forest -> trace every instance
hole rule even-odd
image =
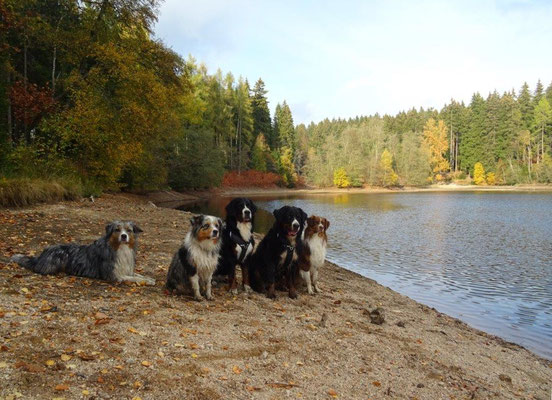
[[[155,0],[2,0],[0,7],[0,190],[19,190],[22,182],[56,182],[63,192],[87,195],[122,190],[141,192],[170,188],[176,190],[203,189],[224,185],[279,185],[289,187],[305,185],[347,187],[369,185],[385,186],[426,185],[430,183],[454,181],[481,184],[551,183],[552,179],[552,83],[545,88],[540,81],[533,90],[525,82],[516,90],[504,93],[474,94],[469,104],[452,100],[440,110],[416,108],[393,115],[375,115],[295,125],[289,103],[282,101],[271,116],[265,82],[259,77],[251,84],[247,78],[220,71],[212,72],[192,57],[184,58],[155,38],[154,30],[160,2]]]

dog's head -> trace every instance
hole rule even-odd
[[[291,206],[285,206],[279,209],[274,210],[273,214],[276,219],[274,226],[290,240],[294,240],[297,236],[301,237],[302,231],[308,215],[300,208]]]
[[[311,237],[315,235],[325,236],[326,232],[330,225],[330,222],[325,218],[313,215],[307,219],[307,225],[305,229],[305,237]]]
[[[227,220],[234,220],[234,219],[238,222],[252,222],[254,218],[257,208],[255,204],[251,200],[247,198],[235,198],[229,202],[225,209],[226,210]]]
[[[208,215],[199,215],[191,218],[192,230],[192,235],[196,240],[200,242],[207,241],[211,241],[216,244],[219,241],[223,224],[221,219],[217,217]]]
[[[116,249],[122,244],[127,245],[134,248],[138,235],[143,231],[138,225],[131,221],[113,221],[106,225],[105,229],[106,231],[106,236],[111,246]]]

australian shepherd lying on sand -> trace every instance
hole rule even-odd
[[[248,274],[248,268],[245,267],[253,251],[255,244],[253,236],[253,226],[255,215],[257,208],[251,200],[246,198],[234,198],[226,207],[226,218],[222,238],[221,256],[215,275],[227,275],[229,279],[229,289],[232,294],[237,294],[236,267],[240,266],[242,274],[242,279],[243,289],[246,293],[251,291]]]
[[[115,221],[108,224],[105,229],[107,234],[89,245],[80,245],[72,243],[52,246],[47,248],[37,257],[31,257],[18,254],[13,256],[11,260],[34,272],[42,274],[55,274],[61,272],[71,275],[99,279],[116,282],[133,282],[151,285],[155,285],[155,280],[138,274],[134,272],[136,256],[138,235],[143,231],[135,223]]]
[[[298,272],[300,276],[306,284],[308,293],[312,295],[321,291],[318,285],[318,278],[319,270],[324,263],[326,254],[327,240],[326,232],[330,224],[326,218],[312,215],[307,220],[307,225],[305,229],[303,244],[299,252],[298,267]]]
[[[301,246],[302,231],[308,215],[302,209],[290,206],[285,206],[274,211],[275,221],[273,226],[259,244],[249,263],[249,275],[252,289],[259,292],[266,292],[268,298],[275,298],[275,283],[280,277],[284,277],[289,293],[289,298],[296,298],[297,294],[294,283],[296,273],[298,250]]]
[[[182,246],[173,257],[167,276],[166,287],[169,291],[183,294],[191,289],[195,299],[199,301],[203,300],[202,290],[208,300],[212,300],[211,285],[212,277],[218,263],[221,244],[220,238],[222,227],[222,219],[212,216],[199,215],[191,218],[192,229],[186,236]]]

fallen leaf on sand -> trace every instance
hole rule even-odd
[[[55,365],[55,361],[50,359],[51,360],[48,360],[44,363],[48,366],[52,366]]]
[[[381,385],[382,384],[378,381],[374,381],[373,383],[372,381],[372,385],[377,386],[375,387],[380,387]]]
[[[270,382],[272,383],[267,383],[267,385],[273,388],[290,389],[297,385],[293,384],[294,383],[288,383]]]
[[[62,354],[60,357],[62,361],[67,361],[71,360],[72,357],[71,356],[66,354]]]
[[[338,397],[338,395],[336,391],[332,389],[330,389],[329,388],[328,393],[331,397],[336,398]]]
[[[236,365],[234,365],[232,370],[234,370],[232,371],[236,374],[239,374],[243,371]]]
[[[151,366],[151,363],[148,361],[143,361],[140,363],[144,366],[149,367]]]
[[[69,389],[69,386],[65,384],[59,384],[55,386],[54,390],[59,391],[64,391]]]
[[[8,364],[5,362],[0,362],[0,368],[4,368],[8,367]]]

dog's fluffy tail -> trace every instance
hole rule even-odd
[[[18,264],[23,267],[32,271],[34,271],[34,267],[36,264],[36,258],[23,255],[24,254],[16,254],[11,257],[10,261]]]

